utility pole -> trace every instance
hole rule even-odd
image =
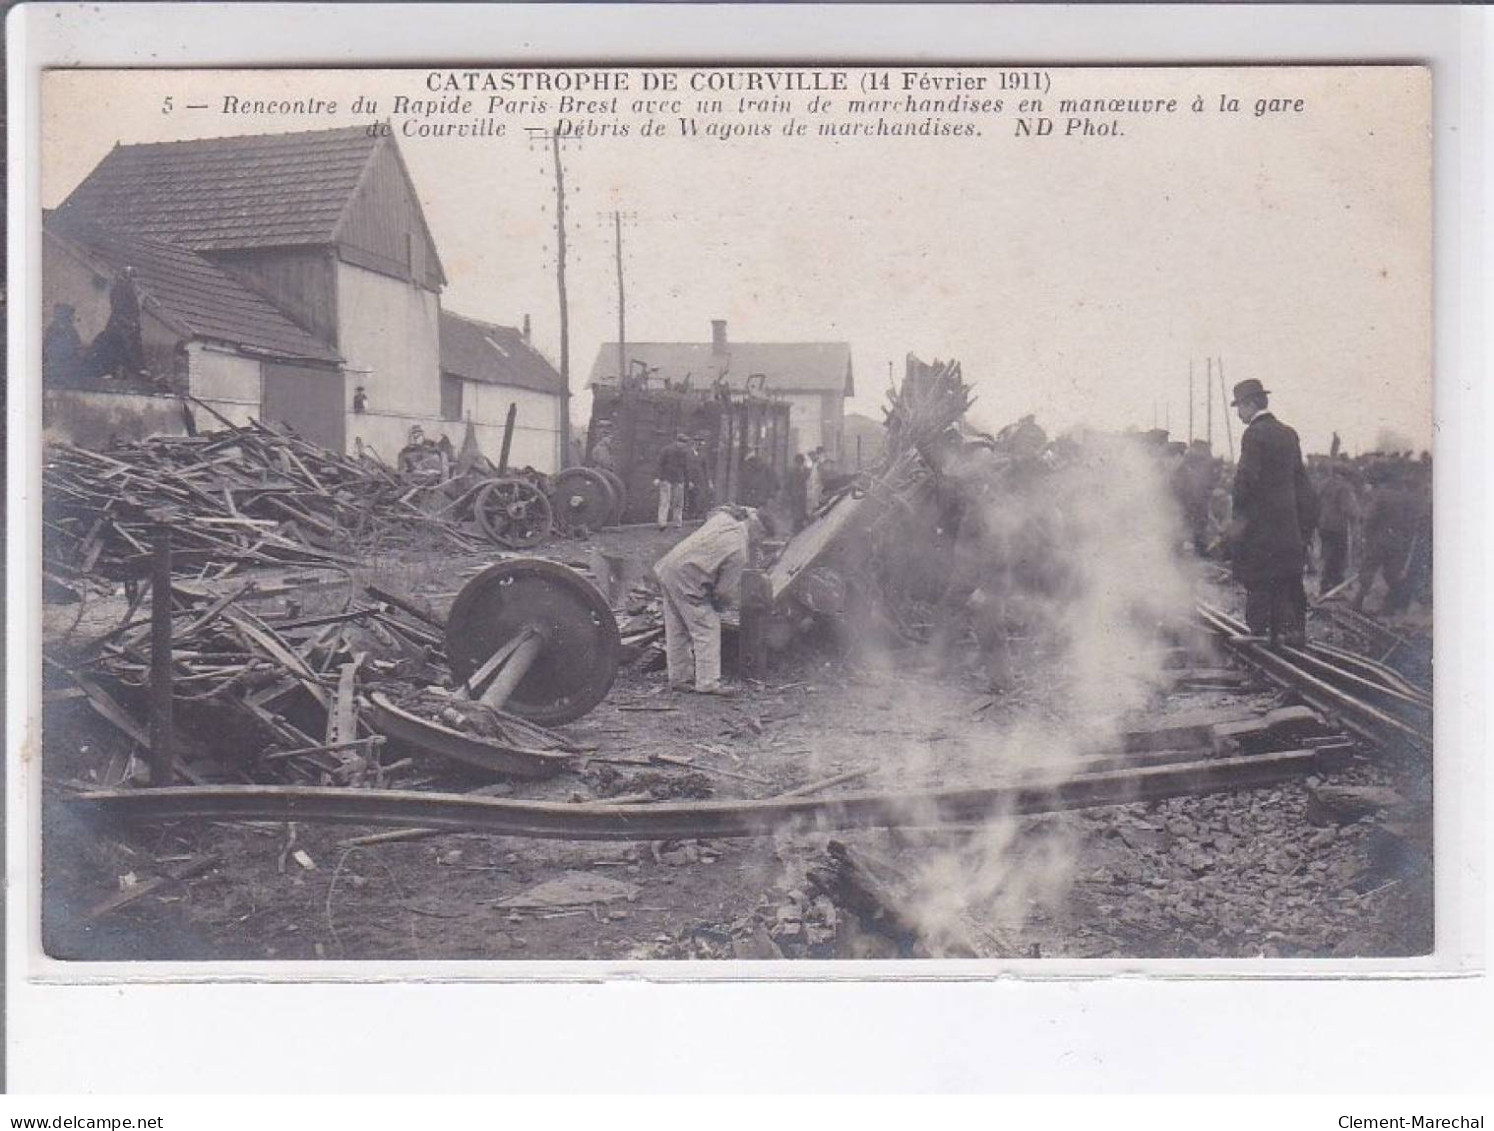
[[[620,211],[613,211],[618,298],[618,387],[621,388],[626,374],[625,296],[621,230],[622,219]]]
[[[1206,436],[1211,457],[1212,453],[1212,364],[1210,363],[1205,389],[1206,393]]]
[[[171,784],[174,771],[174,721],[172,631],[172,558],[171,527],[163,514],[153,514],[151,592],[150,705],[150,785],[167,786]]]
[[[568,303],[566,283],[566,262],[567,264],[564,172],[560,154],[560,136],[558,131],[551,133],[552,149],[556,184],[557,264],[557,280],[559,307],[560,352],[559,363],[562,390],[561,405],[559,467],[565,467],[570,459],[570,400]]]
[[[1188,439],[1190,446],[1194,438],[1194,385],[1193,362],[1190,357],[1189,370],[1188,393]]]
[[[1224,407],[1223,413],[1228,445],[1229,457],[1232,463],[1234,458],[1232,438],[1232,429],[1229,416],[1229,402],[1227,393],[1223,366],[1221,356],[1219,360],[1219,385],[1221,392],[1221,401]]]

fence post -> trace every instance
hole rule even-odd
[[[172,553],[169,523],[158,521],[153,531],[151,646],[150,782],[154,786],[170,785],[173,775],[174,731],[173,702],[172,617]]]

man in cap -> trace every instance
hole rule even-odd
[[[1417,499],[1410,482],[1409,470],[1392,461],[1370,468],[1369,476],[1372,487],[1371,500],[1365,524],[1365,542],[1366,550],[1354,603],[1355,608],[1362,611],[1367,595],[1379,576],[1383,575],[1387,589],[1381,612],[1390,616],[1405,610],[1410,600],[1407,571],[1414,550],[1418,523]]]
[[[654,483],[658,491],[657,527],[662,531],[669,523],[677,527],[682,525],[689,471],[690,450],[688,434],[680,432],[674,441],[664,446],[659,455]]]
[[[810,468],[804,453],[799,453],[794,456],[794,461],[789,470],[788,497],[788,507],[793,532],[797,533],[805,525],[807,518],[808,485]]]
[[[706,456],[705,436],[697,435],[690,438],[687,456],[686,515],[693,520],[702,516],[710,510],[713,488]]]
[[[1233,488],[1232,541],[1235,577],[1246,587],[1246,622],[1252,634],[1269,637],[1271,644],[1304,645],[1305,641],[1306,598],[1303,583],[1307,545],[1317,522],[1317,502],[1306,473],[1297,432],[1277,420],[1268,409],[1269,393],[1257,379],[1247,379],[1234,386],[1232,403],[1245,426]]]
[[[43,351],[43,376],[49,384],[69,384],[76,378],[83,358],[84,348],[75,320],[75,309],[71,304],[57,303],[54,307],[54,315],[44,332]]]
[[[682,540],[654,565],[653,572],[662,590],[668,679],[671,689],[717,695],[732,694],[721,682],[721,611],[740,605],[742,572],[751,565],[756,547],[773,528],[769,516],[743,507],[719,507],[701,527]]]
[[[1218,471],[1207,440],[1193,440],[1189,446],[1178,472],[1185,523],[1196,555],[1205,556],[1209,541],[1208,533],[1210,501],[1218,479]]]
[[[106,325],[88,347],[85,364],[88,375],[125,380],[137,380],[146,376],[141,323],[141,301],[136,282],[136,273],[133,266],[126,266],[112,284],[109,295],[110,312]]]
[[[609,422],[599,422],[595,429],[595,435],[591,445],[588,466],[613,472],[617,471],[613,441],[612,428]]]
[[[1360,519],[1360,509],[1354,485],[1351,481],[1346,463],[1339,458],[1330,458],[1326,476],[1319,490],[1320,508],[1318,534],[1322,557],[1322,570],[1319,583],[1319,597],[1324,596],[1341,586],[1345,579],[1351,536]]]

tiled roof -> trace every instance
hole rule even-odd
[[[166,143],[116,146],[62,204],[58,213],[80,215],[106,228],[179,244],[197,251],[331,244],[336,226],[380,139],[369,137],[364,126],[311,132],[224,137]]]
[[[284,359],[336,363],[341,360],[336,351],[297,326],[263,299],[241,285],[203,257],[183,248],[157,241],[130,239],[92,225],[49,218],[45,226],[47,235],[71,245],[89,259],[116,273],[131,265],[136,269],[136,285],[145,311],[157,315],[185,337],[217,341],[240,347],[250,352]]]
[[[693,388],[708,388],[723,375],[732,388],[741,389],[750,375],[766,374],[766,388],[782,392],[854,393],[849,344],[843,342],[765,343],[729,342],[722,350],[709,343],[627,343],[626,354],[630,373],[639,361],[650,369],[652,380],[668,379],[677,384],[689,376]],[[615,385],[618,350],[616,342],[603,344],[591,369],[591,385]]]
[[[443,373],[487,384],[522,388],[559,395],[562,391],[560,373],[525,340],[518,329],[478,321],[443,310],[440,319],[440,360]]]

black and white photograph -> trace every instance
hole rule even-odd
[[[773,977],[864,962],[901,974],[999,961],[1033,973],[1111,961],[1277,962],[1430,959],[1440,947],[1433,877],[1433,75],[1424,65],[963,67],[891,62],[875,65],[48,71],[41,84],[40,752],[40,947],[55,969],[114,963],[581,962],[648,969],[667,960]]]

